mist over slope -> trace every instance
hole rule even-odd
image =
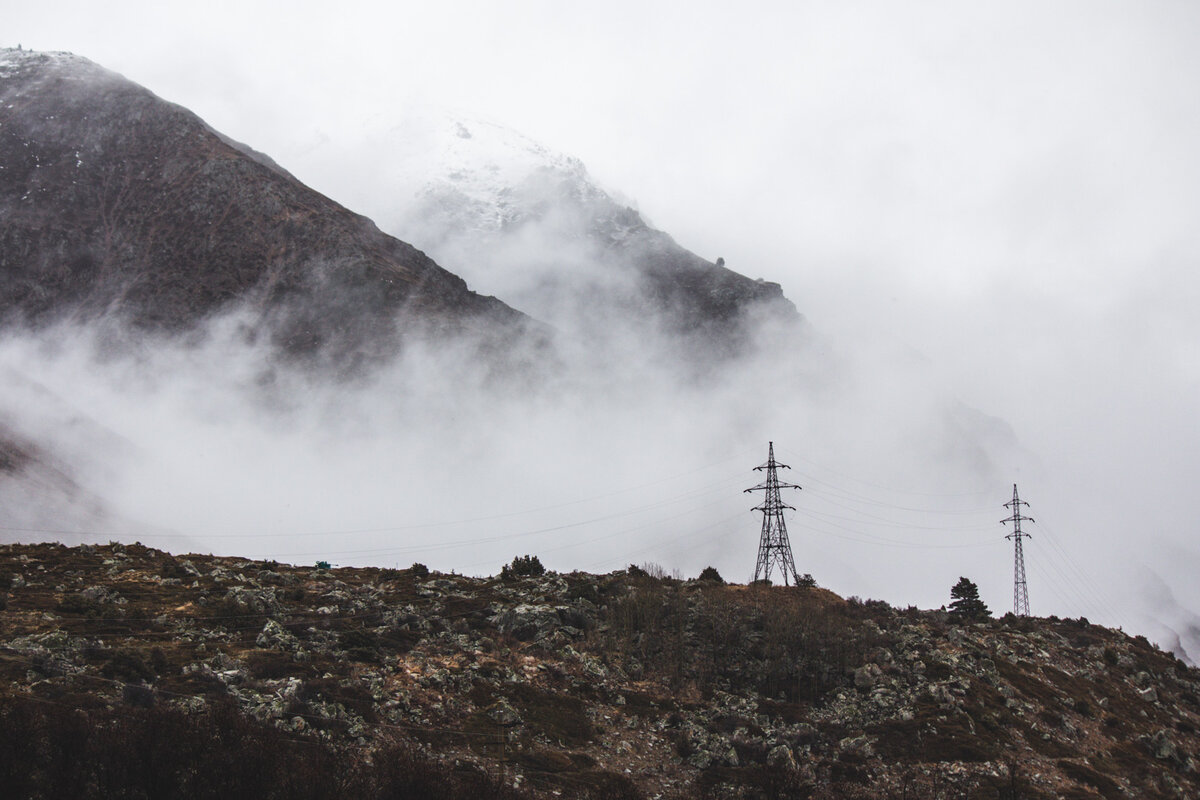
[[[937,250],[949,234],[943,222],[919,219],[921,206],[894,208],[898,194],[858,198],[835,214],[821,205],[835,178],[807,188],[781,172],[778,203],[730,204],[723,224],[704,234],[707,242],[727,227],[731,251],[758,255],[763,272],[805,274],[800,285],[826,289],[810,299],[785,286],[804,312],[831,327],[815,331],[805,320],[780,336],[780,314],[768,311],[755,366],[721,374],[723,383],[742,391],[742,415],[757,402],[764,438],[790,439],[793,455],[812,459],[809,490],[840,483],[832,497],[810,492],[793,522],[793,536],[846,593],[888,591],[934,604],[945,601],[930,588],[957,577],[953,564],[980,577],[997,607],[1009,607],[1012,593],[1012,546],[1000,539],[977,549],[972,536],[993,530],[1000,517],[984,510],[983,502],[999,508],[1019,481],[1039,521],[1028,557],[1036,612],[1080,615],[1147,632],[1180,654],[1200,652],[1195,596],[1185,565],[1198,562],[1173,502],[1186,469],[1187,434],[1177,410],[1193,392],[1192,370],[1175,368],[1179,342],[1152,345],[1154,321],[1140,284],[1126,300],[1138,310],[1100,314],[1089,297],[1122,292],[1091,272],[1082,293],[1044,291],[1052,272],[1015,282],[998,278],[977,296],[962,288],[1009,257],[1002,243],[960,232],[952,255]],[[282,149],[291,168],[324,191],[368,213],[390,232],[416,242],[479,285],[591,339],[614,339],[609,308],[625,303],[621,290],[652,272],[654,231],[629,202],[597,185],[580,162],[494,123],[426,107],[389,109],[340,120],[298,120]],[[1154,288],[1180,284],[1183,294],[1160,300],[1173,318],[1188,286],[1156,271],[1153,234],[1138,269],[1152,269]],[[1020,246],[1029,219],[1022,210],[1019,220],[982,214],[969,223],[997,225]],[[927,285],[921,293],[904,284],[923,272],[910,262],[918,251],[952,302]],[[689,161],[662,154],[664,172],[689,168],[694,179],[726,162]],[[767,164],[780,153],[729,153],[728,163]],[[632,336],[621,359],[642,360],[649,340]],[[885,575],[872,566],[897,554],[904,568]],[[806,132],[809,161],[831,143]],[[1154,545],[1129,547],[1123,536],[1141,530]],[[1112,375],[1129,372],[1134,378],[1123,396]],[[931,191],[915,174],[901,191]],[[805,374],[801,391],[787,380],[796,368]],[[957,525],[961,537],[953,542],[936,535]],[[754,276],[760,267],[734,263],[735,268]],[[1004,418],[1020,418],[1020,439]],[[1053,262],[1076,263],[1075,254],[1060,254]],[[1023,265],[1031,253],[1019,250],[1011,258]],[[772,219],[779,239],[762,235]],[[1079,264],[1095,262],[1092,244]],[[1151,388],[1161,380],[1168,393],[1160,397]],[[823,503],[863,504],[853,511]],[[1011,335],[1021,346],[1000,345]],[[863,224],[883,226],[875,236]]]
[[[368,214],[393,235],[415,243],[463,274],[472,285],[482,287],[572,336],[611,341],[620,334],[676,344],[698,362],[744,354],[763,324],[781,326],[773,332],[793,338],[796,345],[811,345],[812,333],[778,284],[754,279],[726,267],[719,256],[702,257],[680,246],[666,232],[653,228],[630,203],[597,185],[579,159],[556,152],[522,134],[485,121],[418,105],[378,114],[361,125],[348,125],[333,138],[323,136],[289,154],[289,163],[315,185]]]
[[[1,179],[4,200],[16,209],[2,264],[27,291],[8,300],[32,326],[9,327],[0,343],[0,365],[39,392],[5,392],[0,412],[15,440],[36,442],[44,464],[67,464],[75,493],[38,493],[28,464],[5,480],[21,484],[21,499],[0,509],[8,541],[39,535],[68,542],[136,538],[169,550],[198,549],[291,561],[404,566],[415,561],[469,573],[493,572],[517,552],[537,553],[554,569],[603,569],[652,560],[693,575],[710,563],[729,576],[750,577],[759,523],[744,493],[770,439],[803,486],[792,536],[800,568],[845,594],[888,595],[893,602],[938,606],[959,573],[970,572],[993,597],[1005,597],[1002,530],[995,520],[1021,449],[1005,423],[958,403],[926,380],[919,357],[873,361],[820,344],[778,286],[742,276],[688,252],[586,180],[582,169],[543,172],[506,190],[496,171],[496,196],[514,198],[507,223],[461,227],[461,219],[487,220],[485,205],[462,217],[462,191],[423,194],[447,213],[419,212],[427,229],[443,231],[430,250],[489,292],[508,285],[522,308],[554,324],[551,353],[516,312],[477,294],[418,252],[301,184],[266,158],[231,145],[190,114],[90,65],[98,83],[78,82],[74,57],[9,55],[3,79],[5,147],[38,155]],[[168,116],[199,174],[221,178],[200,194],[178,176],[168,137],[137,136],[143,124]],[[68,133],[77,129],[94,152],[77,160]],[[110,227],[94,215],[118,201]],[[84,498],[102,497],[104,507],[88,513]],[[45,120],[77,114],[76,128]],[[87,253],[74,272],[65,253]],[[364,174],[346,162],[348,186]]]

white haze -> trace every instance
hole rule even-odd
[[[780,429],[809,444],[804,452],[781,439],[778,456],[835,487],[848,469],[900,487],[934,484],[953,497],[938,498],[939,516],[880,509],[840,492],[816,509],[816,531],[832,546],[814,551],[796,531],[801,566],[848,593],[876,594],[898,563],[909,563],[913,580],[892,584],[899,601],[937,605],[945,577],[930,585],[919,564],[926,545],[966,547],[974,555],[1001,547],[990,489],[1005,471],[979,449],[977,419],[948,417],[940,400],[898,369],[871,369],[890,389],[882,402],[878,385],[830,368],[818,351],[742,361],[715,378],[698,378],[673,363],[669,342],[615,335],[599,342],[564,342],[565,369],[546,384],[490,375],[452,344],[421,344],[359,384],[336,382],[276,363],[268,353],[240,342],[236,318],[214,322],[205,343],[148,340],[117,348],[94,328],[64,327],[34,339],[10,335],[0,348],[2,364],[38,391],[6,395],[4,418],[76,470],[73,477],[108,503],[108,516],[75,535],[47,522],[64,542],[130,537],[173,550],[194,549],[291,561],[408,566],[416,560],[435,568],[489,574],[517,553],[537,553],[551,568],[605,571],[648,561],[693,575],[710,563],[733,579],[748,579],[759,522],[743,490],[762,478],[750,468],[765,460],[765,442]],[[928,529],[876,528],[871,520],[879,510]],[[885,561],[866,558],[872,542],[900,551]],[[769,403],[753,388],[770,384],[781,396]],[[1010,451],[1002,426],[993,450]],[[820,469],[809,461],[810,450],[825,457]]]
[[[674,548],[655,551],[646,529],[561,551],[562,531],[473,548],[387,555],[393,561],[485,572],[517,552],[540,552],[556,568],[613,568],[645,558],[691,574],[710,562],[735,579],[751,570],[758,524],[741,492],[772,437],[802,475],[793,535],[801,568],[839,592],[939,606],[959,573],[976,579],[994,610],[1009,607],[1011,556],[1005,545],[956,550],[869,546],[803,532],[822,481],[882,504],[879,515],[903,522],[896,507],[989,507],[967,521],[997,525],[1014,481],[1037,519],[1027,550],[1034,612],[1080,615],[1171,639],[1150,618],[1184,631],[1200,607],[1192,488],[1200,471],[1200,343],[1197,211],[1200,207],[1199,7],[1185,2],[826,4],[693,4],[684,12],[647,4],[443,3],[414,8],[353,3],[333,17],[321,5],[291,4],[285,17],[247,2],[185,17],[164,3],[51,3],[4,8],[1,44],[77,51],[200,113],[217,128],[293,167],[308,146],[344,134],[373,110],[427,99],[491,117],[577,156],[683,245],[749,275],[777,281],[839,356],[837,390],[793,392],[760,363],[729,379],[718,393],[682,391],[651,369],[531,412],[512,399],[497,405],[461,390],[445,411],[437,393],[389,394],[427,422],[415,429],[368,391],[343,400],[311,386],[286,423],[222,390],[231,379],[221,349],[154,354],[163,375],[183,360],[188,378],[140,393],[79,354],[47,359],[29,342],[6,341],[4,360],[70,400],[104,410],[95,419],[169,465],[117,494],[122,514],[190,534],[313,531],[457,520],[598,498],[542,514],[548,527],[626,510],[726,478],[735,496],[704,513],[704,524],[728,517],[725,539],[687,517],[661,524],[680,533]],[[966,472],[919,423],[931,398],[954,398],[1010,424],[1019,442],[1012,460]],[[523,517],[418,532],[432,542],[535,529],[540,523]],[[294,537],[253,552],[316,553],[311,537]],[[995,483],[981,499],[917,496],[983,491],[980,479]],[[338,438],[337,424],[383,434]]]

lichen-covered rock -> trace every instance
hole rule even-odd
[[[262,630],[255,639],[255,643],[260,647],[267,648],[274,648],[291,651],[297,649],[299,644],[297,638],[274,619],[268,619]]]
[[[788,769],[796,769],[796,762],[792,750],[784,744],[778,744],[769,751],[767,757],[767,765],[774,767]]]
[[[538,641],[546,638],[557,632],[561,632],[569,640],[577,638],[583,634],[581,625],[586,626],[590,621],[579,610],[566,606],[537,605],[521,603],[494,616],[491,620],[501,632],[509,634],[522,641]]]
[[[502,727],[510,727],[518,725],[522,722],[521,716],[510,704],[505,701],[501,700],[488,707],[484,712],[487,717],[495,724]]]
[[[855,670],[854,675],[854,683],[855,687],[861,690],[870,689],[878,682],[882,675],[882,671],[878,665],[873,663],[869,663]]]
[[[1151,736],[1147,744],[1151,752],[1156,759],[1163,760],[1171,760],[1175,761],[1179,760],[1179,754],[1178,747],[1171,738],[1169,733],[1165,729],[1161,729]]]

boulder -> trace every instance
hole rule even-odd
[[[882,676],[882,670],[877,664],[869,663],[855,670],[854,675],[854,684],[857,689],[866,690],[875,686]]]

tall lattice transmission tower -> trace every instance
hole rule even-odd
[[[1029,504],[1019,499],[1017,485],[1013,485],[1013,500],[1003,505],[1012,510],[1012,515],[1004,520],[1002,524],[1012,522],[1014,526],[1013,531],[1004,538],[1014,540],[1014,614],[1018,616],[1029,616],[1029,604],[1023,553],[1022,539],[1031,535],[1022,531],[1021,522],[1035,522],[1033,518],[1022,515],[1020,506]]]
[[[787,465],[776,463],[773,451],[773,442],[769,442],[768,462],[755,468],[756,472],[766,470],[766,480],[755,487],[745,490],[746,493],[765,489],[764,502],[752,510],[763,511],[763,520],[756,566],[753,580],[769,579],[775,565],[778,565],[785,585],[789,585],[789,581],[799,584],[783,514],[784,509],[795,509],[781,502],[780,489],[785,488],[802,489],[799,485],[778,482],[777,468],[791,469]]]

